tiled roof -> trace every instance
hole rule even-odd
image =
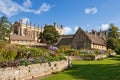
[[[74,35],[75,34],[71,34],[69,35],[60,35],[60,37],[67,37],[68,39],[68,37],[72,38]]]
[[[100,37],[96,35],[96,36],[93,34],[91,34],[87,32],[85,32],[86,36],[91,40],[91,42],[95,44],[106,45],[105,42],[105,40]]]
[[[71,44],[71,41],[73,37],[73,35],[62,35],[59,39],[56,44],[58,46],[63,45],[67,45]]]
[[[102,45],[106,45],[105,42],[105,40],[99,36],[97,34],[95,37],[95,35],[91,33],[85,32],[80,28],[79,27],[78,32],[80,30],[81,31],[82,30],[84,34],[88,37],[89,40],[90,38],[91,43],[96,44]],[[71,44],[71,42],[74,37],[77,33],[76,31],[76,34],[72,35],[74,34],[70,35],[61,35],[57,43],[55,44],[57,45],[59,45],[66,44],[64,45]]]

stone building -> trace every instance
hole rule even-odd
[[[19,22],[17,21],[13,24],[12,29],[12,31],[10,35],[10,39],[9,39],[11,44],[15,44],[30,45],[36,45],[34,44],[38,45],[38,43],[40,40],[39,39],[39,35],[41,31],[42,33],[44,29],[42,29],[39,25],[35,25],[35,23],[33,27],[31,23],[29,25],[27,21],[26,24],[23,24],[21,19]],[[52,24],[54,25],[56,29],[59,33],[60,34],[62,34],[62,27],[58,27],[56,23]]]
[[[57,43],[55,44],[59,47],[60,46],[69,46],[67,45],[71,46],[72,49],[89,49],[93,48],[96,49],[106,50],[106,46],[105,41],[106,41],[105,32],[99,31],[101,32],[97,32],[93,30],[92,31],[91,33],[83,31],[80,27],[74,35],[65,35],[61,36]]]

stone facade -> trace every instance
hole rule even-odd
[[[48,63],[36,64],[34,64],[26,66],[11,67],[5,68],[0,68],[0,80],[24,80],[31,79],[37,77],[44,76],[50,74],[54,72],[57,72],[67,68],[68,66],[68,61],[67,60],[63,60],[61,61],[56,61]]]
[[[29,25],[27,21],[26,24],[23,24],[21,19],[19,22],[17,21],[13,24],[12,29],[11,35],[10,36],[10,40],[9,38],[10,42],[10,43],[15,44],[20,44],[25,45],[23,44],[28,44],[28,45],[32,43],[36,43],[40,41],[39,38],[40,31],[41,32],[45,31],[43,30],[45,29],[41,29],[43,28],[38,25],[36,27],[35,23],[33,27],[31,23]],[[63,28],[62,24],[59,28],[58,25],[55,23],[52,25],[55,26],[56,29],[60,35],[63,34]]]
[[[80,27],[75,34],[70,36],[71,35],[65,35],[60,37],[60,38],[56,44],[58,47],[61,46],[71,46],[72,49],[92,49],[90,48],[94,49],[98,49],[105,50],[107,49],[106,46],[105,42],[106,40],[105,33],[101,31],[99,32],[93,31],[89,33],[90,32],[87,32],[83,31]]]
[[[91,47],[91,42],[87,36],[86,36],[85,32],[81,29],[79,29],[75,34],[73,37],[71,44],[71,47],[75,49],[87,49]]]

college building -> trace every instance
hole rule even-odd
[[[40,42],[39,36],[40,32],[43,32],[45,30],[43,28],[38,25],[33,24],[35,25],[34,26],[30,23],[29,25],[27,21],[26,24],[23,24],[22,20],[18,20],[20,21],[16,21],[12,26],[12,30],[10,35],[10,39],[9,40],[11,44],[15,44],[28,45],[38,45],[42,44],[38,42]],[[60,35],[64,34],[62,32],[63,27],[62,29],[62,24],[59,28],[55,22],[53,25],[53,27],[54,25],[56,29]],[[45,26],[47,25],[46,23]]]

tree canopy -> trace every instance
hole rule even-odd
[[[5,40],[6,37],[9,37],[10,32],[11,24],[8,20],[7,17],[3,16],[1,17],[0,18],[0,40]]]
[[[44,27],[43,36],[43,37],[41,36],[42,39],[44,37],[44,39],[45,39],[47,44],[57,43],[55,42],[57,42],[59,38],[59,34],[55,27],[51,25],[47,25]]]
[[[119,31],[118,27],[113,24],[110,24],[110,28],[108,30],[108,38],[113,38],[118,39],[119,38],[119,34],[118,29]]]
[[[113,24],[110,24],[110,28],[108,30],[108,36],[107,43],[107,47],[114,50],[119,54],[120,54],[120,45],[119,34],[118,30],[119,31],[118,27]]]

